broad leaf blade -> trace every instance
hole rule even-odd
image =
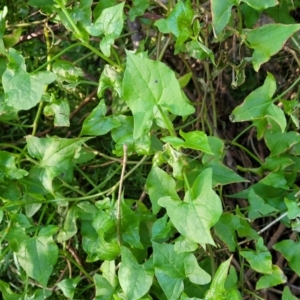
[[[162,33],[172,33],[177,39],[175,46],[175,55],[178,51],[178,48],[185,42],[192,33],[192,25],[194,14],[190,1],[179,1],[166,19],[161,19],[155,22],[155,24]]]
[[[240,253],[249,263],[251,268],[260,273],[267,274],[271,274],[272,272],[272,259],[271,254],[266,247],[264,247],[262,238],[260,238],[257,242],[257,247],[256,251],[251,250],[245,251],[241,251]]]
[[[113,116],[105,116],[107,109],[104,100],[101,100],[97,107],[93,109],[93,110],[89,116],[85,119],[83,125],[80,135],[93,135],[98,136],[103,135],[109,132],[114,128],[116,128],[120,126],[120,121],[119,123],[118,119]]]
[[[231,258],[229,258],[229,259],[222,263],[219,267],[212,281],[210,288],[208,292],[205,296],[204,300],[217,299],[227,299],[226,297],[227,291],[225,288],[225,281],[227,277],[229,266],[230,266]]]
[[[246,36],[246,40],[250,48],[254,49],[252,63],[255,70],[258,71],[261,65],[269,60],[271,56],[275,54],[282,49],[283,45],[290,36],[300,29],[300,24],[292,24],[288,25],[280,24],[268,24],[263,26],[256,28],[250,31],[244,32]]]
[[[40,166],[44,172],[41,175],[43,179],[43,184],[48,190],[52,190],[51,182],[53,178],[65,172],[68,172],[72,165],[72,161],[76,152],[84,142],[90,138],[80,138],[68,139],[55,137],[47,138],[38,138],[34,136],[27,136],[26,139],[27,143],[28,151],[31,156],[40,160]]]
[[[139,299],[148,292],[152,284],[152,281],[154,270],[145,269],[145,266],[138,264],[135,257],[132,254],[129,249],[125,247],[121,247],[121,257],[122,259],[119,271],[119,278],[120,284],[128,299],[137,300]]]
[[[291,240],[284,240],[274,245],[273,248],[277,251],[278,251],[286,258],[289,263],[290,267],[300,276],[300,262],[299,258],[300,252],[300,242],[296,242]]]
[[[168,300],[176,299],[180,299],[179,298],[182,293],[184,289],[184,284],[183,279],[179,278],[173,278],[169,276],[165,273],[159,269],[155,269],[155,275],[159,284],[161,287]]]
[[[192,190],[190,201],[181,201],[179,198],[165,197],[159,199],[158,204],[166,208],[171,221],[179,232],[191,240],[200,244],[215,244],[211,236],[210,229],[218,220],[222,212],[222,208],[220,199],[212,189],[212,172],[210,168],[201,173],[194,183]]]
[[[104,37],[100,43],[100,48],[106,56],[110,56],[110,48],[116,38],[121,34],[123,27],[124,20],[123,17],[123,10],[125,2],[120,3],[120,4],[110,7],[104,9],[99,17],[94,24],[86,27],[87,31],[94,36],[104,35]]]
[[[194,112],[194,108],[188,103],[187,99],[182,92],[178,81],[175,76],[174,72],[161,62],[155,61],[137,56],[127,51],[127,60],[122,89],[123,96],[133,114],[134,120],[134,130],[133,137],[138,138],[144,133],[149,131],[152,125],[155,115],[157,109],[166,109],[172,113],[181,116],[188,115]]]
[[[12,48],[10,48],[8,57],[9,61],[7,68],[3,74],[2,78],[2,82],[5,94],[5,100],[8,105],[13,107],[18,110],[28,110],[36,105],[41,99],[44,90],[44,86],[53,82],[56,78],[55,74],[48,71],[39,72],[39,73],[32,75],[26,72],[26,68],[24,59],[17,51]]]
[[[26,272],[29,276],[36,280],[45,287],[47,284],[49,278],[53,271],[53,268],[56,263],[58,256],[58,249],[57,244],[53,241],[52,237],[41,236],[37,236],[26,240],[19,249],[16,254],[19,262],[22,267]]]
[[[231,15],[231,9],[233,5],[237,4],[236,2],[238,1],[234,0],[226,0],[220,1],[216,0],[212,0],[211,3],[212,19],[212,23],[215,37],[217,37],[222,31],[228,23]]]
[[[180,131],[180,135],[186,140],[184,141],[179,138],[175,137],[170,137],[168,136],[161,139],[162,141],[170,143],[172,146],[176,147],[180,147],[198,150],[208,154],[213,154],[213,153],[210,148],[207,135],[204,132],[200,131],[194,131],[186,133],[182,131]]]
[[[268,72],[268,74],[263,85],[252,92],[247,96],[243,103],[235,108],[231,114],[230,118],[232,122],[238,122],[256,119],[259,118],[264,118],[268,109],[273,102],[272,97],[276,90],[276,82],[272,74]]]
[[[264,275],[257,281],[256,286],[256,288],[257,290],[271,287],[281,284],[285,283],[288,280],[282,271],[277,265],[273,265],[272,268],[272,272],[273,273]]]
[[[77,284],[79,283],[81,278],[78,276],[74,278],[68,278],[63,280],[56,284],[62,291],[65,297],[70,298],[68,299],[73,299]]]
[[[164,171],[157,167],[153,167],[150,172],[148,176],[147,181],[146,183],[149,195],[152,205],[152,210],[154,214],[158,213],[160,209],[160,207],[158,204],[158,200],[163,197],[168,196],[169,196],[175,199],[179,197],[178,196],[176,192],[176,185],[174,179]]]
[[[114,289],[111,285],[107,280],[107,279],[102,276],[98,274],[96,274],[94,275],[94,279],[96,290],[96,295],[95,300],[112,300],[114,299],[113,295],[114,293]]]

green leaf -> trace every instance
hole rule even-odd
[[[116,275],[116,264],[114,260],[109,261],[107,260],[103,262],[100,268],[100,269],[102,272],[103,277],[109,282],[112,287],[117,287],[118,283],[118,279]]]
[[[276,244],[272,247],[277,251],[278,251],[286,258],[289,263],[289,265],[292,269],[294,271],[300,276],[300,262],[299,258],[300,252],[300,242],[296,242],[292,240],[284,240]]]
[[[284,287],[283,293],[282,296],[282,300],[297,300],[298,298],[294,296],[293,295],[290,290],[289,287],[285,286],[287,287]]]
[[[112,129],[112,139],[116,142],[115,149],[113,153],[119,156],[123,156],[124,154],[123,145],[126,144],[127,146],[127,152],[128,156],[134,153],[141,155],[148,155],[151,150],[151,139],[149,133],[143,135],[136,139],[133,136],[134,124],[133,117],[120,115],[115,118],[120,122],[120,126]]]
[[[121,97],[122,79],[123,79],[120,73],[113,66],[109,65],[105,65],[105,66],[100,76],[97,94],[98,97],[101,98],[104,96],[104,92],[108,89],[111,88],[116,92],[119,97]]]
[[[14,30],[13,31],[12,33],[8,35],[4,35],[3,37],[3,41],[6,49],[7,49],[14,47],[19,41],[22,33],[22,28],[18,28]]]
[[[13,107],[9,106],[5,101],[4,103],[4,94],[0,95],[0,121],[7,121],[14,120],[18,119],[18,110]]]
[[[0,182],[4,182],[5,180],[10,179],[15,180],[23,178],[23,177],[28,175],[28,172],[22,169],[17,168],[15,164],[15,159],[14,155],[8,152],[4,151],[0,151]]]
[[[221,185],[225,185],[238,182],[247,182],[247,180],[243,178],[234,172],[234,171],[227,167],[218,160],[214,159],[205,165],[205,169],[210,168],[208,169],[212,169],[212,183],[213,187],[215,187]]]
[[[51,96],[51,102],[44,107],[44,115],[48,117],[50,116],[54,116],[54,126],[58,127],[63,126],[69,127],[70,125],[69,119],[70,113],[70,109],[68,101],[60,99],[55,99],[54,96]]]
[[[265,170],[274,171],[280,169],[278,170],[283,170],[289,166],[293,165],[294,164],[293,160],[287,157],[267,157],[265,160],[265,164],[264,162],[263,167]]]
[[[185,274],[190,281],[198,285],[204,285],[210,282],[211,280],[211,276],[207,273],[200,267],[196,258],[192,253],[185,253],[187,254],[184,260]]]
[[[207,136],[204,132],[200,131],[196,131],[185,133],[182,131],[180,131],[180,135],[186,140],[184,141],[180,139],[180,138],[168,136],[161,139],[163,141],[169,143],[174,147],[180,147],[192,149],[202,151],[209,154],[214,154],[211,150],[209,145]]]
[[[82,138],[66,139],[57,137],[45,138],[39,138],[32,136],[27,136],[26,139],[29,154],[33,157],[40,160],[40,166],[43,171],[40,176],[40,177],[45,188],[52,191],[52,179],[60,175],[65,172],[68,172],[72,165],[72,161],[74,157],[75,153],[83,143],[90,138]]]
[[[208,143],[210,148],[213,153],[213,155],[204,153],[204,154],[202,158],[202,163],[205,164],[211,161],[213,158],[219,160],[223,158],[224,148],[224,142],[220,139],[216,137],[212,136],[208,136],[207,139],[208,139]]]
[[[216,233],[221,240],[225,242],[228,247],[230,252],[234,252],[237,245],[236,236],[236,230],[240,227],[241,227],[240,221],[238,216],[228,213],[224,213],[216,224],[214,228],[216,232]]]
[[[215,0],[211,0],[212,21],[213,29],[215,37],[217,37],[222,31],[228,23],[231,15],[231,9],[233,5],[237,4],[236,2],[238,1],[234,0],[226,0],[219,2],[221,1]]]
[[[267,8],[272,7],[276,5],[278,5],[278,0],[267,0],[263,1],[257,0],[243,0],[243,2],[247,3],[249,6],[256,10],[263,10]]]
[[[152,210],[154,214],[155,214],[159,213],[160,207],[158,204],[158,200],[163,197],[168,196],[169,196],[174,199],[178,198],[179,199],[177,194],[176,191],[176,185],[174,179],[161,169],[157,167],[152,167],[152,168],[147,178],[146,184],[152,206]]]
[[[288,190],[289,188],[287,181],[285,178],[285,175],[283,171],[278,170],[278,171],[271,172],[265,177],[261,180],[260,179],[260,183],[265,184],[263,185],[271,186],[276,188],[280,188]]]
[[[295,100],[286,100],[282,99],[279,101],[283,104],[284,110],[284,112],[291,117],[291,119],[298,130],[299,128],[299,102]]]
[[[43,300],[48,298],[52,295],[52,291],[44,289],[36,289],[34,293],[29,297],[27,294],[27,297],[23,300],[27,299],[25,300]]]
[[[112,116],[105,116],[107,109],[104,100],[102,99],[98,105],[84,121],[80,135],[94,135],[98,136],[103,135],[109,132],[114,128],[120,127],[120,123],[116,117]]]
[[[161,244],[154,242],[153,243],[153,261],[155,269],[161,270],[162,271],[167,275],[173,278],[181,278],[183,279],[185,277],[184,260],[187,254],[185,253],[181,253],[177,254],[174,249],[174,246],[170,244]]]
[[[148,0],[133,0],[132,2],[133,6],[131,8],[129,12],[130,21],[134,21],[134,19],[138,16],[142,16],[145,12],[149,6],[150,5],[150,1]]]
[[[185,157],[184,156],[181,152],[174,150],[170,144],[168,143],[163,146],[164,150],[162,154],[166,157],[167,157],[167,163],[172,167],[173,171],[172,173],[173,177],[179,180],[182,180],[183,178],[183,168],[185,167],[186,163]]]
[[[290,1],[279,1],[279,4],[274,7],[269,8],[264,12],[269,16],[277,23],[289,24],[293,24],[296,23],[294,17],[290,14],[291,10],[290,4],[293,3]]]
[[[140,219],[132,210],[126,203],[127,202],[123,201],[121,203],[121,214],[122,234],[121,232],[123,242],[127,243],[131,246],[137,248],[142,249],[144,248],[140,240],[140,236],[139,232],[140,226]]]
[[[62,243],[68,240],[72,237],[77,233],[77,225],[76,221],[77,217],[77,210],[76,206],[72,206],[68,211],[66,216],[65,216],[63,225],[60,231],[57,236],[57,241],[60,243]]]
[[[197,40],[193,40],[191,41],[186,43],[186,50],[189,55],[190,56],[196,59],[203,60],[207,58],[209,58],[214,65],[215,65],[215,61],[213,51],[207,47],[202,43],[201,43]]]
[[[229,259],[222,263],[221,264],[216,272],[216,273],[213,279],[210,287],[204,298],[204,300],[223,299],[228,299],[227,296],[228,293],[224,286],[227,277],[228,271],[231,261],[231,256]]]
[[[159,31],[163,33],[172,33],[177,39],[175,46],[175,54],[178,53],[178,47],[182,45],[188,38],[190,36],[193,34],[192,29],[192,23],[194,15],[194,12],[191,5],[190,1],[179,1],[175,6],[168,17],[164,19],[157,20],[154,25],[158,27]]]
[[[66,298],[73,299],[77,284],[80,282],[81,278],[78,276],[75,278],[71,278],[65,279],[56,284],[61,290],[62,290],[63,294]]]
[[[248,200],[250,204],[248,213],[248,217],[252,220],[265,216],[277,211],[277,209],[270,205],[265,202],[263,198],[257,195],[253,189],[251,189],[248,195]]]
[[[23,296],[21,294],[17,294],[13,293],[11,289],[9,284],[1,280],[0,281],[0,290],[2,294],[4,300],[18,300],[22,299],[23,300]]]
[[[95,19],[99,18],[104,9],[111,7],[117,4],[117,0],[104,0],[106,1],[102,1],[98,2],[94,10],[93,11],[93,15]]]
[[[118,275],[120,284],[128,299],[137,300],[139,299],[148,292],[152,284],[153,277],[154,273],[154,269],[148,269],[143,265],[138,264],[135,257],[132,254],[130,250],[125,247],[121,247],[121,263]]]
[[[174,198],[167,196],[159,199],[158,204],[166,208],[169,216],[176,229],[184,236],[191,240],[200,244],[215,244],[211,236],[210,229],[218,220],[222,213],[222,207],[220,199],[216,193],[212,189],[212,173],[211,169],[207,169],[200,174],[194,183],[192,188],[191,195],[186,196],[185,201],[181,201],[178,197]]]
[[[243,103],[235,108],[230,117],[231,122],[238,122],[256,119],[260,118],[264,118],[268,109],[273,102],[272,97],[276,90],[276,82],[272,74],[268,72],[268,74],[263,85],[252,92],[247,96]]]
[[[121,34],[123,27],[124,20],[123,15],[124,2],[120,3],[120,4],[110,7],[104,9],[98,19],[91,25],[86,27],[86,30],[93,36],[97,36],[104,35],[100,43],[100,48],[104,55],[110,56],[110,48],[113,44],[115,39]]]
[[[168,300],[177,299],[179,298],[184,289],[184,286],[183,279],[177,278],[172,278],[162,271],[158,269],[155,270],[155,275],[159,284],[161,287]]]
[[[244,30],[243,33],[245,35],[248,47],[254,49],[252,57],[252,62],[254,70],[258,71],[261,65],[269,60],[271,56],[275,54],[282,49],[283,45],[290,36],[300,29],[300,24],[292,24],[288,25],[280,24],[266,24],[268,25],[261,26],[249,31],[250,30]]]
[[[272,287],[277,285],[285,283],[287,280],[287,278],[279,267],[275,265],[273,265],[272,268],[272,274],[268,274],[264,275],[257,281],[256,286],[256,290]]]
[[[44,89],[45,85],[52,83],[56,78],[55,74],[48,71],[39,72],[39,73],[32,75],[26,72],[26,68],[24,58],[17,51],[10,47],[8,54],[9,64],[8,62],[7,68],[3,74],[2,79],[3,88],[5,93],[5,101],[8,105],[13,107],[18,110],[28,110],[33,107],[40,102]]]
[[[243,20],[246,26],[246,28],[253,28],[254,26],[257,22],[259,20],[260,12],[255,9],[244,3],[240,6],[240,7],[243,14]],[[262,3],[261,0],[260,2]]]
[[[288,210],[288,214],[287,215],[289,219],[294,219],[300,216],[300,209],[298,203],[294,201],[288,200],[290,199],[285,198],[284,201],[286,205]]]
[[[90,25],[91,21],[92,15],[91,7],[93,2],[92,0],[84,0],[79,3],[79,5],[75,6],[70,13],[70,15],[74,22],[78,25],[82,24],[86,26],[89,25]]]
[[[189,82],[193,75],[192,72],[188,72],[190,73],[187,73],[179,78],[178,79],[179,85],[180,83],[180,88],[182,88],[186,86]]]
[[[192,253],[184,252],[179,253],[175,252],[174,246],[169,244],[159,244],[153,241],[153,261],[155,270],[159,270],[165,273],[169,277],[177,279],[184,279],[188,277],[190,281],[196,284],[203,285],[209,283],[211,279],[210,275],[203,270],[198,264],[196,257]]]
[[[267,274],[271,274],[272,272],[272,258],[271,254],[265,246],[264,246],[262,238],[259,238],[256,245],[256,251],[251,250],[247,251],[240,251],[240,253],[249,263],[251,268],[260,273]]]
[[[63,60],[59,60],[55,62],[54,62],[52,67],[52,71],[57,75],[57,80],[60,85],[64,88],[71,91],[73,90],[74,91],[76,86],[84,76],[84,72],[79,68],[77,67],[72,63],[68,61]]]
[[[168,217],[166,213],[162,218],[157,219],[153,224],[151,233],[151,240],[153,241],[160,242],[166,240],[171,230],[171,226],[170,222],[167,222]]]
[[[46,2],[43,0],[30,0],[28,1],[29,5],[37,7],[48,8],[50,8],[56,3],[52,0],[50,0]]]
[[[134,128],[133,137],[136,139],[143,135],[143,133],[148,133],[152,125],[157,110],[161,112],[165,109],[169,110],[173,114],[182,116],[190,114],[194,112],[194,108],[189,104],[187,98],[182,92],[178,81],[175,76],[174,72],[165,65],[158,61],[154,61],[141,57],[135,55],[127,51],[127,60],[122,89],[123,96],[133,114],[134,120]]]
[[[56,244],[53,240],[51,236],[46,236],[42,234],[31,238],[25,235],[21,239],[20,232],[15,230],[7,237],[10,242],[17,243],[13,248],[12,246],[14,252],[16,252],[17,259],[22,267],[30,277],[36,280],[45,287],[46,287],[49,278],[53,271],[53,268],[56,263],[58,256],[58,248]],[[18,235],[20,240],[18,242],[15,240]]]
[[[286,118],[284,113],[282,109],[276,105],[275,105],[272,103],[268,108],[266,111],[265,116],[268,120],[270,124],[269,118],[270,119],[271,119],[278,124],[281,130],[281,132],[284,132],[286,128],[287,124]]]
[[[104,211],[99,210],[96,215],[92,223],[92,224],[96,231],[97,235],[96,239],[94,241],[92,248],[86,249],[92,254],[97,255],[98,258],[102,260],[110,260],[115,259],[120,252],[120,248],[117,240],[116,220],[108,213]],[[88,237],[91,234],[87,234]],[[92,240],[93,242],[93,237]]]
[[[107,279],[100,275],[96,274],[94,275],[94,279],[96,290],[96,295],[95,300],[114,300],[113,293],[114,295],[114,289],[111,285],[107,280]]]
[[[197,250],[198,246],[198,244],[182,236],[180,236],[176,241],[174,245],[174,249],[177,253],[184,252],[192,252]]]
[[[3,6],[3,10],[0,11],[0,38],[1,40],[3,36],[6,28],[6,23],[5,18],[8,12],[7,6]]]
[[[264,138],[267,146],[271,152],[271,156],[276,156],[287,151],[287,150],[291,149],[293,145],[298,144],[300,141],[300,136],[297,132],[293,131],[282,133],[280,132],[274,133],[270,131],[266,131]]]

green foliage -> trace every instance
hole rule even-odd
[[[3,300],[26,299],[79,299],[114,300],[163,299],[174,300],[263,299],[269,294],[275,299],[280,293],[284,300],[295,299],[300,273],[299,254],[300,209],[299,204],[300,137],[299,132],[299,22],[297,18],[300,2],[288,0],[160,1],[66,1],[16,0],[6,4],[0,12],[0,289]]]

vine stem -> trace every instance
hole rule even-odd
[[[3,210],[9,207],[19,206],[27,204],[32,204],[39,203],[43,204],[48,203],[54,203],[62,201],[74,202],[78,202],[86,200],[95,200],[95,198],[97,198],[101,196],[108,196],[113,193],[120,184],[120,180],[112,187],[105,191],[94,194],[81,197],[74,198],[68,197],[56,197],[54,194],[54,199],[51,199],[43,201],[42,202],[37,200],[35,201],[11,201],[0,196],[0,200],[4,201],[6,202],[4,206],[2,208]],[[148,156],[144,156],[139,163],[138,163],[125,175],[124,176],[124,180],[127,178],[148,159]]]
[[[127,160],[127,153],[128,149],[127,144],[124,144],[123,147],[124,154],[123,158],[121,175],[120,177],[120,181],[118,193],[117,206],[117,230],[118,242],[120,246],[122,245],[121,230],[121,205],[122,191],[125,173]]]
[[[295,80],[293,84],[287,88],[284,92],[279,95],[274,99],[273,98],[273,102],[278,100],[280,99],[288,92],[296,85],[297,85],[300,80],[300,76],[297,80]]]
[[[111,65],[121,70],[122,70],[122,67],[117,64],[98,50],[92,46],[87,42],[84,40],[82,35],[79,29],[75,23],[74,22],[66,8],[63,5],[59,4],[60,7],[65,16],[70,24],[74,31],[74,35],[81,41],[81,45],[89,49],[100,57]]]
[[[39,104],[37,112],[32,126],[32,131],[31,135],[34,136],[36,135],[38,124],[39,120],[43,110],[44,104],[44,103],[42,100]],[[49,62],[51,59],[50,51],[51,45],[49,38],[49,36],[47,30],[46,31],[47,27],[46,25],[44,29],[44,33],[47,49],[47,54],[48,52],[47,59],[47,70],[49,71],[51,70],[51,66]],[[48,87],[48,85],[46,85],[44,89],[44,93],[47,91]]]
[[[158,107],[157,105],[158,109],[161,114],[165,124],[167,128],[167,129],[172,137],[175,137],[176,135],[173,129],[173,124],[171,123],[169,118],[167,117],[162,108],[159,104]]]
[[[280,216],[274,220],[266,226],[259,231],[258,230],[258,234],[261,234],[262,233],[271,227],[286,216],[287,216],[288,212],[283,213],[281,216]]]

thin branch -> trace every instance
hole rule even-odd
[[[97,88],[93,90],[80,104],[70,115],[70,119],[69,117],[70,121],[84,106],[95,96],[97,92]]]
[[[122,165],[123,163],[120,179],[119,189],[118,191],[117,210],[117,229],[118,241],[119,245],[122,245],[121,232],[121,204],[122,190],[125,173],[127,160],[127,152],[128,148],[126,144],[124,144],[123,147],[124,155]]]

